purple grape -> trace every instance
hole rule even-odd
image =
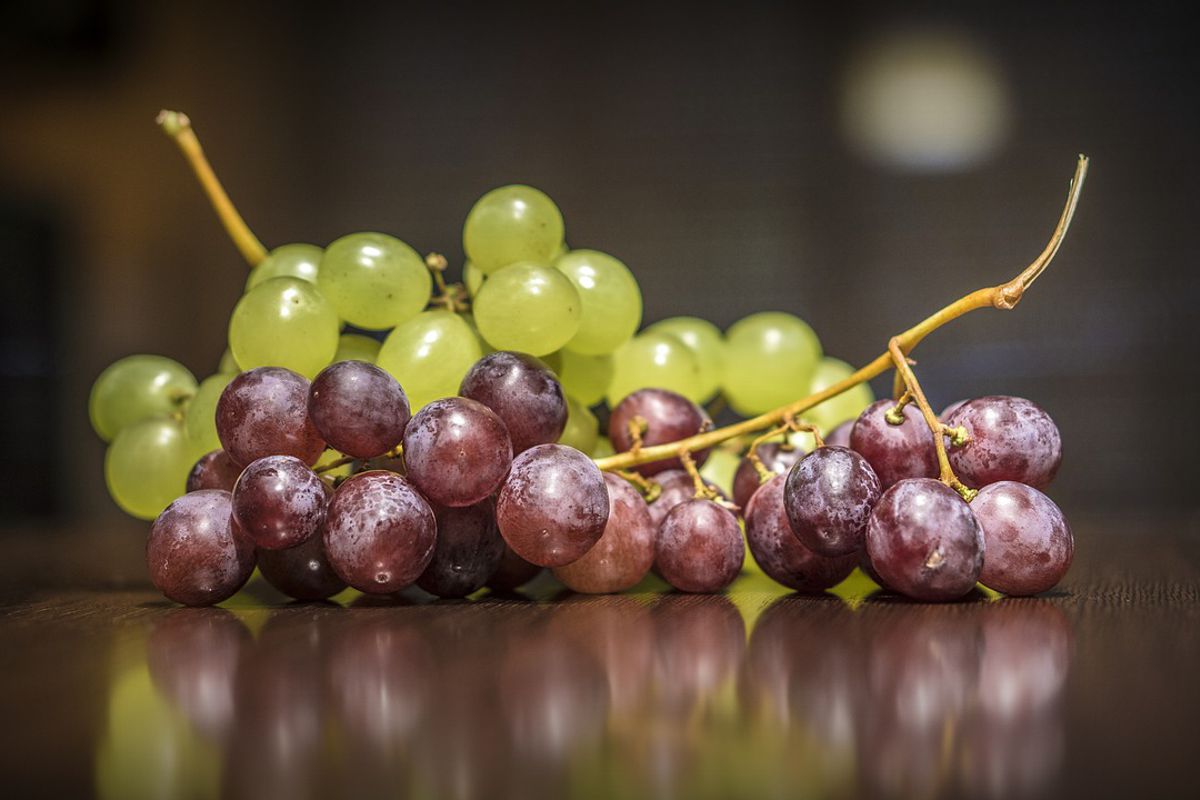
[[[486,355],[470,369],[461,384],[460,395],[484,404],[496,413],[507,427],[515,454],[539,444],[556,442],[563,432],[567,421],[567,405],[561,385],[552,371],[539,359],[523,353],[500,351]]]
[[[433,505],[437,528],[437,541],[432,559],[417,581],[418,586],[429,593],[446,598],[464,597],[481,588],[498,567],[505,551],[505,545],[495,522],[494,502],[490,497],[476,504],[457,508]]]
[[[851,448],[850,439],[855,420],[848,420],[840,424],[824,437],[824,442],[826,446],[835,446]]]
[[[721,591],[736,578],[743,564],[745,547],[736,516],[727,509],[710,500],[697,498],[678,505],[669,512],[660,527],[656,550],[655,564],[663,579],[676,588],[686,592],[708,593]]]
[[[871,580],[881,588],[889,591],[893,591],[885,583],[871,562],[865,545],[859,552],[859,561],[858,566]]]
[[[1073,535],[1060,509],[1050,498],[1030,486],[1010,481],[1003,481],[986,485],[971,502],[970,506],[983,531],[984,545],[984,563],[979,579],[986,587],[1011,595],[1034,595],[1045,591],[1056,585],[1066,573],[1072,561],[1074,549]]]
[[[325,599],[345,589],[347,584],[334,572],[326,554],[323,535],[315,535],[299,545],[285,550],[259,549],[257,556],[259,569],[265,579],[278,590],[295,599],[305,601],[316,601]]]
[[[427,502],[405,479],[394,473],[383,471],[370,471],[351,476],[338,487],[328,509],[324,538],[327,556],[336,574],[352,587],[369,594],[390,594],[410,585],[421,575],[432,559],[436,541],[436,523],[434,514]]]
[[[486,583],[488,588],[501,592],[511,592],[528,583],[540,574],[544,568],[540,566],[529,562],[522,558],[505,543],[503,554],[497,567]]]
[[[207,489],[218,489],[231,492],[242,470],[240,466],[233,462],[223,450],[218,449],[210,452],[201,457],[196,463],[189,474],[186,485],[186,491],[190,492]]]
[[[951,403],[945,407],[939,415],[939,420],[944,423],[947,423],[950,417],[956,410],[967,402],[967,399],[962,399]]]
[[[701,407],[679,394],[663,389],[648,388],[635,391],[623,399],[611,413],[608,428],[609,437],[616,452],[628,451],[634,442],[629,429],[630,424],[637,416],[645,420],[647,427],[642,436],[643,447],[672,442],[692,436],[711,426],[711,419]],[[639,473],[648,476],[667,470],[683,468],[679,458],[669,458],[633,467]],[[698,467],[708,458],[708,449],[691,454]]]
[[[828,557],[811,550],[792,530],[785,507],[785,500],[789,478],[783,475],[777,475],[761,487],[752,497],[745,513],[746,539],[755,561],[769,577],[793,590],[812,593],[823,591],[838,584],[850,574],[858,562],[857,553]]]
[[[217,404],[216,425],[219,438],[225,451],[234,462],[244,466],[260,458],[272,455],[291,455],[310,465],[315,464],[325,450],[325,445],[308,414],[309,381],[295,372],[279,367],[260,367],[241,373],[225,388]]]
[[[948,453],[951,465],[958,478],[969,486],[977,488],[1000,481],[1017,481],[1041,490],[1051,483],[1062,461],[1062,444],[1057,426],[1045,411],[1028,399],[1006,396],[988,396],[970,400],[955,411],[946,423],[952,427],[965,427],[971,439],[964,445],[950,448]]]
[[[636,489],[626,480],[610,473],[603,473],[609,497],[608,519],[601,538],[581,558],[553,570],[556,577],[569,588],[577,592],[594,594],[620,592],[635,586],[649,571],[654,562],[656,531],[646,503]]]
[[[328,498],[325,483],[300,460],[291,456],[270,456],[253,461],[243,471],[233,491],[232,507],[234,517],[241,531],[261,549],[278,550],[297,546],[316,535],[325,521]]]
[[[222,490],[200,490],[185,495],[172,502],[153,523],[146,546],[148,568],[153,585],[170,600],[192,606],[212,605],[231,597],[246,583],[255,566],[254,544],[237,530],[232,518],[230,493]]]
[[[893,400],[883,399],[871,404],[856,421],[851,432],[851,448],[867,460],[879,479],[883,489],[887,489],[899,481],[912,478],[933,478],[939,474],[935,442],[927,424],[915,404],[909,403],[903,409],[904,422],[896,426],[886,421],[885,414],[896,405]]]
[[[496,491],[508,472],[512,461],[512,446],[503,421],[489,407],[470,399],[455,397],[432,401],[414,416],[404,433],[404,456],[409,480],[432,502],[446,506],[459,507],[476,504]]]
[[[879,480],[865,458],[849,449],[835,446],[826,446],[817,449],[796,463],[788,473],[784,495],[786,511],[793,531],[800,542],[815,553],[826,556],[840,556],[854,553],[861,549],[866,526],[872,510],[882,493]]]
[[[407,397],[400,385],[389,373],[374,365],[360,361],[351,360],[333,363],[316,376],[311,385],[308,402],[308,413],[313,423],[330,448],[358,459],[369,459],[386,453],[400,443],[411,415]]]
[[[653,479],[660,487],[660,495],[648,505],[654,526],[656,531],[671,509],[680,504],[696,497],[694,480],[684,469],[663,471],[656,474]],[[725,493],[718,488],[714,487],[721,498],[727,500]]]
[[[533,447],[517,456],[512,463],[512,468],[498,495],[496,513],[501,534],[518,556],[534,564],[550,567],[562,566],[580,558],[600,539],[608,519],[609,501],[604,477],[593,461],[575,449],[563,445],[546,444]]]
[[[774,474],[784,474],[799,460],[805,455],[804,451],[781,442],[768,442],[759,445],[756,452],[765,467]],[[748,456],[741,459],[733,480],[733,502],[742,509],[747,508],[751,498],[761,485],[758,473]]]
[[[914,599],[934,601],[954,600],[970,592],[979,577],[984,555],[983,533],[970,507],[954,490],[937,480],[920,478],[903,480],[884,492],[871,515],[865,539],[870,562],[888,587]]]

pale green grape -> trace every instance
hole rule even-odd
[[[485,274],[473,265],[471,261],[467,260],[464,264],[463,271],[463,282],[468,294],[472,297],[476,297],[486,278]]]
[[[459,314],[460,318],[470,327],[477,340],[482,355],[486,355],[495,352],[495,348],[490,346],[480,333],[472,313],[467,312]]]
[[[323,252],[321,248],[311,244],[296,243],[283,245],[272,250],[264,260],[251,270],[244,290],[249,291],[264,281],[276,277],[292,277],[316,283],[319,266]]]
[[[479,332],[489,344],[499,350],[511,350],[541,356],[557,350],[567,343],[579,329],[581,302],[576,288],[564,274],[554,268],[530,262],[523,262],[508,266],[490,275],[475,299],[472,312]]]
[[[229,324],[229,345],[236,361],[244,370],[265,366],[284,367],[311,378],[329,364],[337,349],[340,323],[333,307],[313,284],[297,278],[281,277],[267,280],[243,296],[236,305]]]
[[[703,400],[700,394],[700,370],[695,356],[689,347],[673,335],[660,332],[642,332],[614,352],[614,372],[607,394],[610,407],[615,407],[625,396],[641,388],[661,388],[676,392],[696,402]]]
[[[822,354],[820,342],[811,328],[799,318],[783,312],[761,312],[746,317],[734,324],[726,333],[725,363],[722,382],[725,395],[734,411],[746,416],[757,415],[804,396]]]
[[[227,346],[220,360],[217,373],[236,374],[242,371],[234,358],[231,350]]]
[[[216,429],[215,415],[218,401],[225,388],[237,375],[218,373],[203,380],[186,410],[185,426],[190,444],[197,459],[203,454],[222,447]]]
[[[337,350],[332,362],[351,360],[363,361],[369,363],[375,363],[381,346],[379,341],[371,337],[359,334],[343,333],[339,337]]]
[[[360,328],[378,330],[390,328],[412,318],[427,306],[432,288],[432,279],[422,257],[405,242],[385,234],[368,232],[351,234],[340,238],[327,247],[321,261],[316,283],[342,319]]]
[[[614,357],[608,354],[595,356],[585,355],[564,349],[548,357],[559,355],[559,365],[555,370],[566,393],[572,395],[588,406],[594,405],[604,399],[612,380],[614,372]]]
[[[866,382],[859,384],[813,408],[803,414],[803,418],[819,428],[822,434],[827,434],[842,422],[857,418],[865,408],[875,400],[873,392]],[[852,366],[836,358],[825,357],[818,364],[805,394],[812,394],[823,390],[849,377],[855,370]]]
[[[134,355],[120,359],[109,366],[102,372],[93,385],[89,399],[89,414],[93,428],[103,440],[110,441],[126,426],[146,418],[167,414],[179,409],[197,391],[197,383],[191,372],[174,360],[158,355]]]
[[[597,419],[590,409],[574,397],[567,395],[568,417],[566,425],[558,441],[562,444],[570,446],[584,453],[590,453],[596,445],[599,437],[598,424]]]
[[[172,501],[185,493],[186,479],[196,459],[182,422],[172,417],[155,417],[137,422],[124,428],[109,446],[105,460],[105,476],[110,495],[123,510],[140,519],[152,520]]]
[[[720,329],[706,320],[694,317],[682,316],[662,320],[646,329],[650,331],[670,333],[676,336],[693,351],[697,359],[700,371],[701,397],[706,400],[715,395],[720,389],[724,365],[725,341]]]
[[[469,325],[456,314],[441,309],[426,311],[398,326],[391,332],[383,344],[376,363],[398,380],[406,393],[413,413],[433,400],[456,395],[464,375],[482,355],[476,335]]]
[[[564,225],[561,212],[549,197],[535,188],[521,185],[509,185],[492,190],[479,199],[468,214],[463,231],[464,250],[473,265],[487,275],[516,262],[529,261],[548,263],[559,254],[564,242]]]
[[[582,249],[571,251],[556,260],[554,266],[569,278],[579,293],[582,306],[579,330],[566,345],[566,349],[589,355],[600,355],[610,353],[633,336],[640,324],[642,313],[642,296],[637,281],[626,265],[614,257],[598,251]]]
[[[611,442],[606,436],[600,436],[597,441],[591,452],[591,457],[594,459],[605,458],[614,455],[615,451]]]

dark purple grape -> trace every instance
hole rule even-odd
[[[696,497],[694,480],[684,469],[662,471],[656,474],[653,479],[660,487],[660,495],[648,505],[653,523],[656,531],[669,512],[677,505],[692,499]],[[728,500],[723,491],[716,487],[709,487],[715,489],[722,499]]]
[[[1060,509],[1050,498],[1030,486],[1010,481],[1003,481],[986,485],[971,502],[970,506],[983,531],[984,545],[984,563],[979,579],[986,587],[1011,595],[1031,595],[1046,591],[1056,585],[1066,573],[1072,561],[1074,549],[1073,535]]]
[[[745,550],[741,530],[736,517],[731,511],[710,500],[697,498],[678,505],[668,513],[660,528],[656,548],[655,566],[663,578],[674,587],[683,591],[708,593],[721,591],[736,578],[743,564]]]
[[[914,599],[935,601],[954,600],[966,594],[974,587],[982,567],[984,551],[983,533],[970,507],[954,490],[937,480],[920,478],[903,480],[884,492],[871,515],[865,539],[870,562],[888,587]]]
[[[325,520],[328,500],[326,486],[320,478],[300,460],[291,456],[270,456],[253,461],[244,469],[235,486],[232,503],[234,517],[241,531],[261,549],[278,550],[297,546],[317,534]]]
[[[260,367],[240,373],[224,390],[217,404],[216,427],[223,449],[234,462],[244,466],[257,459],[272,455],[291,455],[310,465],[314,465],[326,448],[308,413],[309,381],[297,373],[278,367]]]
[[[522,558],[505,543],[504,551],[498,566],[486,583],[488,588],[501,592],[511,592],[528,583],[540,574],[544,568],[540,566],[529,562]]]
[[[508,544],[520,557],[534,564],[550,567],[563,566],[583,556],[601,537],[608,519],[609,499],[603,475],[592,460],[575,449],[563,445],[546,444],[533,447],[517,456],[512,463],[512,468],[499,493],[497,501],[497,519],[501,533]]]
[[[265,579],[278,590],[295,599],[305,601],[323,600],[345,589],[347,584],[334,572],[325,553],[324,535],[314,535],[298,546],[282,550],[259,549],[257,556],[259,569]]]
[[[1000,481],[1014,481],[1042,489],[1051,483],[1062,461],[1062,444],[1057,426],[1045,411],[1028,399],[1006,396],[988,396],[971,400],[954,411],[947,423],[951,427],[964,427],[971,439],[964,445],[950,448],[948,454],[952,468],[960,480],[969,486],[977,488]]]
[[[851,448],[851,433],[854,426],[855,420],[849,420],[840,424],[824,437],[825,446],[837,446]]]
[[[859,552],[859,561],[858,566],[870,579],[880,587],[886,590],[890,590],[871,562],[865,545]]]
[[[352,587],[370,594],[391,594],[411,584],[423,573],[432,558],[436,542],[436,521],[429,504],[405,479],[394,473],[383,471],[370,471],[354,475],[339,485],[329,505],[324,536],[326,553],[336,574]]]
[[[433,505],[437,528],[437,541],[432,559],[417,581],[418,586],[429,593],[446,598],[464,597],[481,588],[498,567],[506,547],[495,521],[494,502],[490,497],[476,504],[457,508]]]
[[[189,474],[186,485],[186,491],[190,492],[207,489],[218,489],[231,492],[242,470],[223,450],[218,449],[210,452],[201,457],[196,463]]]
[[[553,570],[555,576],[565,585],[576,592],[597,594],[621,592],[634,586],[646,576],[654,562],[656,531],[646,503],[636,489],[626,480],[610,473],[603,473],[609,497],[608,519],[601,538],[581,558]]]
[[[637,417],[643,418],[647,426],[642,436],[643,447],[677,441],[694,435],[711,426],[711,419],[701,407],[679,394],[663,389],[648,388],[635,391],[623,399],[611,413],[607,432],[615,450],[621,452],[629,450],[633,443],[629,425]],[[669,458],[633,467],[641,474],[649,476],[665,470],[683,468],[679,458]],[[691,454],[696,464],[701,466],[708,457],[708,449]]]
[[[314,425],[330,448],[358,459],[369,459],[386,453],[400,443],[411,415],[407,396],[395,378],[377,366],[361,361],[350,360],[333,363],[316,376],[311,385],[308,403],[308,413]]]
[[[231,597],[246,583],[255,566],[254,544],[238,530],[232,520],[230,493],[222,490],[200,490],[185,495],[172,502],[153,523],[146,546],[148,568],[153,585],[170,600],[192,606],[212,605]]]
[[[473,400],[454,396],[431,402],[417,413],[407,427],[404,437],[404,456],[408,477],[421,493],[437,504],[460,507],[478,503],[496,491],[508,472],[512,461],[512,446],[504,423],[491,409]]]
[[[945,407],[939,415],[939,420],[944,423],[947,423],[951,415],[960,407],[965,404],[969,400],[964,399],[953,402]]]
[[[866,526],[872,509],[880,497],[881,489],[879,481],[866,459],[848,448],[826,446],[817,449],[796,463],[788,473],[784,495],[787,514],[793,531],[800,542],[815,553],[826,556],[841,556],[854,553],[861,549]]]
[[[758,446],[757,455],[765,467],[774,474],[784,474],[799,460],[805,455],[804,451],[787,444],[779,442],[767,442]],[[752,496],[762,484],[757,471],[748,456],[743,457],[735,473],[733,483],[733,502],[743,510],[747,507]]]
[[[783,475],[777,475],[765,484],[753,495],[745,512],[746,538],[750,551],[756,562],[768,576],[784,586],[800,592],[820,592],[838,584],[850,574],[859,561],[856,553],[829,557],[813,551],[798,538],[791,528],[785,506],[785,496],[789,478]]]
[[[883,399],[871,404],[856,421],[851,433],[851,449],[865,457],[879,479],[884,490],[901,480],[912,478],[933,478],[939,474],[935,442],[927,424],[915,404],[907,404],[903,410],[904,422],[894,426],[885,419],[885,414],[896,405],[893,400]]]
[[[564,430],[567,420],[567,405],[561,385],[551,370],[540,360],[527,354],[504,351],[487,354],[469,370],[461,385],[459,394],[483,404],[496,413],[508,428],[514,455],[539,444],[556,442]]]

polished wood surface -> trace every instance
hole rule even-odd
[[[461,603],[414,596],[388,601],[344,595],[337,604],[289,604],[257,582],[219,609],[184,609],[160,599],[123,562],[140,543],[107,540],[102,532],[15,535],[4,542],[0,615],[0,701],[5,733],[0,770],[5,797],[416,797],[445,798],[660,797],[890,797],[1195,796],[1200,708],[1200,531],[1194,519],[1127,518],[1076,519],[1077,561],[1062,587],[1038,599],[973,598],[947,606],[918,605],[876,593],[860,577],[821,598],[788,595],[751,569],[723,596],[646,592],[583,598],[543,579],[522,597],[481,596]]]

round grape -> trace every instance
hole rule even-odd
[[[704,400],[700,366],[692,350],[674,335],[661,332],[643,332],[621,346],[613,355],[613,373],[607,392],[608,405],[614,407],[629,394],[641,388],[659,388],[675,392],[697,402]]]
[[[219,363],[217,372],[220,374],[236,374],[242,371],[241,367],[237,363],[233,356],[232,351],[227,347],[223,353]]]
[[[657,473],[652,480],[660,486],[660,494],[647,505],[656,531],[667,515],[675,506],[696,498],[695,484],[691,476],[684,469],[673,469]]]
[[[779,583],[796,591],[814,593],[829,589],[848,577],[858,563],[858,554],[828,556],[815,552],[796,536],[789,522],[785,501],[788,476],[777,475],[761,487],[751,498],[745,512],[746,538],[752,556],[763,572]]]
[[[591,410],[570,396],[566,396],[568,411],[567,422],[557,442],[589,454],[595,447],[599,439],[598,420]]]
[[[467,260],[464,264],[462,273],[463,279],[463,283],[470,297],[475,297],[487,277],[482,271],[475,267],[471,261]]]
[[[614,357],[610,354],[595,356],[584,355],[568,350],[558,351],[559,365],[555,370],[565,393],[576,398],[585,406],[592,406],[604,400],[614,375]]]
[[[331,361],[337,349],[340,323],[334,309],[313,284],[296,278],[280,277],[265,281],[243,296],[236,305],[229,323],[229,346],[238,364],[244,369],[267,366],[284,367],[310,378]]]
[[[373,330],[387,329],[409,320],[424,309],[429,300],[433,284],[429,271],[420,255],[403,241],[382,233],[363,232],[346,235],[327,246],[321,261],[316,282],[339,316],[356,327]]]
[[[764,467],[774,474],[784,474],[799,460],[805,455],[805,451],[788,444],[776,442],[765,442],[757,447],[757,454]],[[733,502],[743,510],[747,508],[751,498],[763,483],[748,456],[740,460],[733,481]]]
[[[246,466],[237,481],[232,496],[233,515],[241,531],[261,549],[276,550],[294,547],[316,535],[325,521],[328,500],[325,483],[304,463],[293,456],[269,456],[257,460]]]
[[[322,249],[314,245],[301,243],[284,244],[270,251],[266,258],[251,270],[244,290],[248,292],[265,281],[277,277],[292,277],[313,283],[317,282],[318,269],[323,253]]]
[[[437,541],[432,559],[416,583],[420,588],[439,597],[448,598],[464,597],[481,588],[496,571],[504,554],[505,544],[496,525],[493,499],[487,498],[477,504],[455,508],[433,505],[437,527]]]
[[[554,575],[568,588],[581,593],[611,593],[620,592],[633,587],[649,572],[655,557],[656,530],[645,501],[629,482],[611,473],[603,473],[609,497],[608,519],[601,538],[579,559],[554,569]]]
[[[487,406],[504,422],[510,436],[514,454],[533,446],[557,441],[565,428],[568,416],[567,403],[561,386],[551,370],[537,358],[521,353],[498,351],[483,357],[469,370],[461,385],[459,394]]]
[[[580,297],[581,311],[578,331],[566,345],[566,349],[588,355],[601,355],[610,353],[633,336],[639,326],[642,315],[642,295],[636,279],[624,263],[609,255],[598,251],[582,249],[571,251],[553,263],[574,285]]]
[[[548,354],[564,346],[579,330],[581,314],[581,300],[575,287],[563,273],[551,267],[531,262],[518,262],[491,274],[474,300],[473,315],[480,334],[491,346],[498,349],[524,352],[537,356]]]
[[[334,571],[326,555],[323,535],[317,534],[297,546],[282,550],[259,549],[257,553],[257,562],[260,571],[267,582],[288,596],[301,601],[316,601],[326,599],[346,589],[346,584]]]
[[[856,420],[851,419],[840,424],[825,436],[824,442],[828,446],[835,446],[851,448],[851,433]]]
[[[466,373],[482,354],[476,333],[461,316],[445,310],[429,310],[394,328],[384,342],[376,362],[378,366],[390,373],[404,388],[412,410],[417,411],[433,400],[455,395]]]
[[[488,579],[486,584],[489,588],[499,592],[512,592],[531,581],[543,571],[543,567],[529,562],[522,558],[505,543],[503,554],[496,569]]]
[[[679,504],[668,513],[661,525],[656,546],[655,566],[663,579],[679,590],[698,593],[719,592],[731,584],[742,568],[745,548],[739,524],[733,513],[712,501],[698,498]]]
[[[868,383],[860,383],[805,412],[802,417],[823,432],[831,431],[843,422],[854,420],[876,399]],[[855,368],[843,361],[825,356],[817,365],[805,394],[811,395],[820,392],[845,379],[855,372]]]
[[[645,430],[641,433],[642,443],[645,447],[677,441],[694,435],[710,428],[712,423],[706,412],[687,398],[670,391],[652,388],[636,391],[623,399],[613,410],[609,420],[608,433],[615,448],[622,452],[630,449],[634,442],[631,427],[639,417],[645,424]],[[636,466],[635,470],[647,476],[669,469],[676,469],[683,466],[678,458],[668,458]],[[707,449],[691,454],[697,465],[703,464],[708,455]]]
[[[224,390],[217,405],[216,421],[218,433],[223,449],[235,463],[245,465],[260,458],[272,455],[291,455],[310,465],[316,463],[325,449],[325,444],[308,415],[309,380],[289,370],[275,367],[261,367],[239,374]]]
[[[866,459],[878,477],[882,488],[886,489],[903,479],[936,477],[939,473],[936,449],[933,437],[919,409],[912,402],[903,408],[903,422],[898,425],[890,424],[884,416],[896,405],[892,399],[882,399],[871,404],[859,417],[851,431],[851,448]]]
[[[157,517],[151,528],[146,547],[148,568],[153,585],[170,600],[192,606],[212,605],[231,597],[245,584],[254,568],[255,556],[252,543],[237,531],[232,521],[230,493],[217,490],[203,490],[184,495],[173,502]]]
[[[335,450],[358,459],[367,459],[382,455],[400,444],[410,417],[407,397],[396,379],[379,367],[360,361],[343,361],[331,365],[322,371],[311,384],[308,403],[309,418],[327,444]]]
[[[168,358],[154,355],[133,355],[121,359],[108,366],[95,381],[89,397],[89,416],[94,430],[105,441],[112,441],[123,428],[142,420],[173,413],[197,392],[197,384],[193,375],[182,365]]]
[[[226,386],[236,377],[237,373],[220,373],[208,377],[201,382],[195,395],[187,405],[185,417],[185,428],[194,452],[206,453],[212,450],[220,448],[220,441],[216,429],[216,406]]]
[[[968,402],[967,398],[953,402],[945,407],[939,415],[939,420],[944,423],[947,423],[950,417],[956,410],[967,402]]]
[[[422,494],[437,504],[458,507],[476,504],[493,493],[505,478],[513,459],[513,449],[504,423],[493,411],[482,404],[466,398],[454,397],[432,402],[414,416],[404,433],[404,456],[409,478]]]
[[[743,318],[727,330],[722,386],[732,408],[742,415],[753,416],[805,396],[822,355],[819,339],[808,325],[793,315],[780,312],[762,312]]]
[[[372,364],[376,363],[381,347],[381,342],[374,338],[360,334],[344,333],[339,336],[337,352],[336,350],[332,363],[352,360],[361,361]]]
[[[491,190],[477,201],[468,214],[463,231],[464,249],[472,265],[486,276],[518,261],[538,261],[548,263],[557,256],[563,246],[564,226],[561,212],[549,197],[535,188],[521,185],[510,185]]]
[[[979,579],[986,587],[1011,595],[1034,595],[1054,587],[1066,573],[1071,563],[1074,551],[1073,535],[1060,509],[1050,498],[1030,486],[1010,481],[1001,481],[984,486],[969,505],[983,530],[984,560]]]
[[[862,456],[847,448],[824,446],[807,455],[793,466],[787,476],[784,494],[785,508],[794,534],[805,547],[817,554],[829,557],[849,555],[861,549],[866,528],[871,512],[881,495],[880,482],[869,464]]]
[[[663,320],[648,327],[646,332],[655,333],[666,333],[675,336],[689,348],[697,361],[698,369],[698,401],[706,401],[717,394],[721,387],[725,357],[725,341],[721,330],[706,320],[694,317],[683,316]]]
[[[977,488],[1000,481],[1016,481],[1042,490],[1052,482],[1062,461],[1062,442],[1057,426],[1044,410],[1029,400],[1007,396],[987,396],[968,401],[953,412],[946,423],[951,427],[964,427],[971,439],[964,445],[950,448],[948,453],[951,465],[959,479],[969,486]]]
[[[153,520],[172,500],[186,493],[186,482],[195,457],[182,424],[169,416],[145,419],[123,428],[108,448],[105,459],[105,478],[110,495],[121,509],[138,519]]]
[[[232,492],[237,480],[241,473],[242,468],[233,462],[223,450],[218,449],[207,453],[196,462],[188,476],[186,484],[186,491],[190,492],[207,489],[217,489]]]

